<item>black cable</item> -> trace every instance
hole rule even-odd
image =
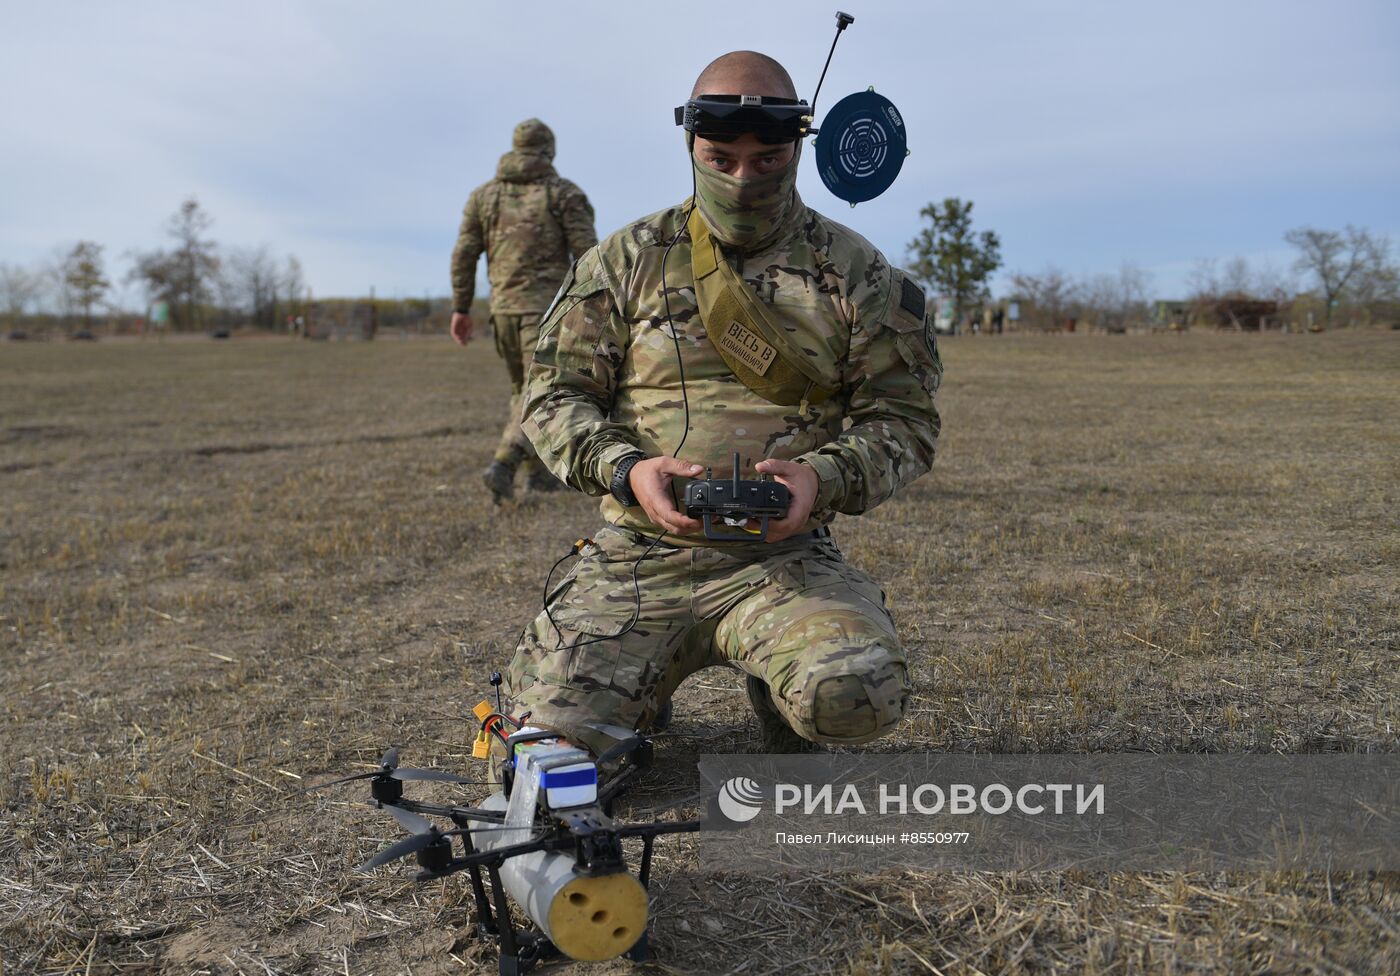
[[[690,424],[690,414],[683,358],[671,310],[666,282],[666,268],[670,253],[685,231],[696,205],[697,185],[692,159],[692,193],[690,202],[675,233],[666,246],[661,263],[661,288],[668,326],[675,349],[683,403],[684,425],[682,435],[671,455],[676,460],[688,436]],[[577,642],[571,646],[576,648],[608,640],[618,639],[631,631],[639,621],[641,605],[639,571],[641,563],[665,538],[664,528],[633,563],[631,577],[634,594],[634,607],[628,622],[616,633],[604,634],[583,630],[575,632],[580,636],[589,636],[589,640]],[[556,651],[564,646],[564,634],[554,619],[547,599],[553,574],[558,566],[578,551],[574,550],[566,554],[554,563],[546,578],[543,594],[544,612],[557,633]],[[672,496],[679,510],[673,483]]]
[[[690,421],[690,415],[684,365],[678,338],[672,317],[666,280],[666,263],[672,248],[686,229],[690,218],[697,204],[697,182],[694,168],[695,164],[692,151],[691,161],[692,169],[692,192],[690,204],[674,236],[668,244],[663,256],[661,268],[663,301],[675,350],[683,401],[684,417],[685,422],[681,439],[672,453],[672,457],[676,459],[688,436]]]

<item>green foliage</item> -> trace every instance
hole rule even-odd
[[[65,258],[61,270],[62,279],[73,303],[82,308],[85,323],[90,324],[92,307],[99,302],[110,287],[110,282],[105,276],[103,267],[102,246],[91,241],[79,241]]]
[[[909,269],[914,277],[954,301],[954,321],[960,321],[963,315],[974,310],[990,297],[988,278],[1001,264],[999,237],[991,230],[976,234],[972,231],[972,202],[949,197],[940,204],[928,203],[919,214],[930,222],[908,246]]]
[[[167,224],[167,232],[175,241],[176,247],[169,252],[159,250],[137,255],[129,278],[143,282],[152,301],[161,300],[169,302],[177,328],[197,328],[203,316],[203,308],[213,300],[213,288],[217,281],[220,265],[215,242],[203,237],[213,222],[193,196],[185,200]]]

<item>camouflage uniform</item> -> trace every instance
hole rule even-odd
[[[688,233],[681,233],[667,260],[664,297],[661,270],[664,249],[685,223],[685,206],[670,208],[625,227],[580,258],[545,321],[526,389],[523,426],[547,467],[579,491],[603,496],[602,514],[611,525],[595,535],[568,576],[554,587],[507,669],[507,688],[518,711],[532,711],[532,723],[556,728],[597,750],[610,741],[588,722],[645,728],[686,675],[711,664],[732,666],[763,679],[787,724],[810,741],[858,743],[883,735],[902,718],[910,688],[905,659],[879,586],[845,561],[824,527],[837,513],[865,513],[930,469],[940,424],[932,399],[943,371],[920,291],[863,238],[796,201],[784,220],[752,254],[734,259],[747,284],[796,331],[794,338],[840,391],[819,405],[781,406],[759,397],[738,381],[709,341],[695,301]],[[639,450],[649,457],[670,454],[681,440],[685,421],[675,343],[667,323],[666,298],[683,358],[691,427],[679,457],[727,472],[735,449],[748,473],[764,457],[800,461],[815,469],[821,486],[805,533],[776,544],[726,543],[668,535],[638,567],[639,614],[632,584],[633,563],[659,531],[640,507],[626,508],[608,492],[615,462]]]
[[[593,208],[577,185],[558,176],[551,163],[554,153],[554,134],[541,122],[532,118],[515,127],[512,151],[500,157],[496,177],[472,192],[467,202],[452,259],[452,281],[455,311],[469,314],[474,295],[478,257],[486,251],[491,289],[491,318],[497,352],[505,362],[512,384],[510,414],[495,457],[512,467],[534,460],[534,450],[519,428],[520,400],[525,375],[538,335],[539,320],[569,269],[571,256],[576,258],[596,243]]]

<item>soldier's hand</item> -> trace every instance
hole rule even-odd
[[[464,346],[473,338],[474,324],[470,314],[454,312],[451,319],[450,332],[453,339],[460,345]]]
[[[644,459],[635,464],[628,473],[629,486],[648,516],[654,523],[675,534],[690,534],[704,529],[701,521],[687,517],[675,507],[669,488],[674,476],[695,478],[703,472],[703,466],[667,456]]]
[[[766,541],[772,543],[781,541],[799,532],[808,521],[820,484],[817,473],[811,466],[797,462],[773,459],[765,459],[755,466],[758,472],[769,475],[788,488],[791,498],[787,517],[780,520],[770,521]]]

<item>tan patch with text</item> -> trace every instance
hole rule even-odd
[[[737,321],[733,321],[719,338],[718,343],[724,350],[734,356],[745,366],[760,376],[765,375],[777,357],[776,349]]]

